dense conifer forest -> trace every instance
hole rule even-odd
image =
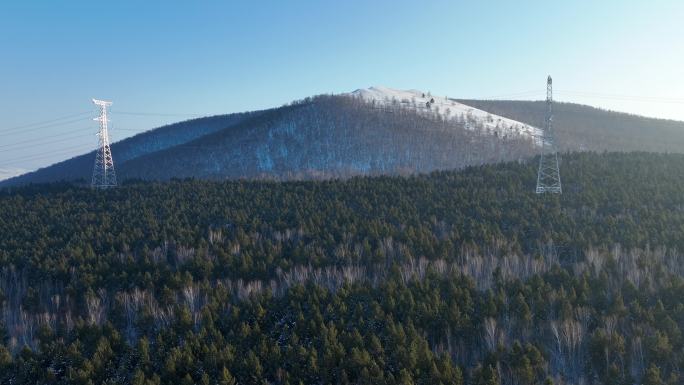
[[[344,180],[284,182],[172,180],[168,182],[129,181],[117,189],[97,191],[69,184],[34,185],[0,192],[0,383],[127,384],[528,384],[681,384],[684,355],[684,204],[684,155],[641,153],[575,153],[562,155],[563,196],[535,196],[536,163],[532,161],[493,164],[409,177],[361,177]]]

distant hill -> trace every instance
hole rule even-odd
[[[354,94],[308,98],[282,107],[259,112],[198,119],[160,128],[115,144],[112,148],[118,178],[163,179],[191,177],[217,179],[234,178],[304,179],[341,178],[357,175],[408,174],[459,168],[470,165],[525,158],[535,153],[534,128],[480,111],[476,113],[448,115],[448,107],[462,111],[473,108],[426,95],[418,97],[415,105],[406,105],[392,98],[371,100],[364,95]],[[91,153],[0,183],[0,186],[63,180],[89,180],[95,155]],[[504,122],[509,130],[504,132]]]
[[[684,149],[684,122],[671,120],[649,118],[636,115],[610,111],[577,104],[556,102],[553,107],[554,111],[554,127],[559,147],[564,150],[613,151],[642,151],[683,153]],[[544,119],[546,106],[545,101],[505,101],[483,100],[457,100],[461,103],[499,115],[535,126],[542,127]]]
[[[112,151],[114,155],[115,167],[142,155],[166,149],[193,140],[242,121],[248,118],[257,116],[260,112],[251,112],[199,118],[172,124],[145,132],[112,144]],[[0,182],[0,186],[9,186],[58,181],[75,181],[79,180],[90,181],[95,155],[93,151],[52,165],[47,167]]]
[[[216,179],[263,178],[283,180],[293,179],[345,178],[356,175],[408,174],[460,168],[464,166],[528,158],[537,154],[536,138],[543,123],[546,104],[542,101],[494,101],[449,99],[414,90],[403,91],[382,87],[373,87],[342,95],[313,97],[274,109],[196,119],[161,127],[116,143],[111,146],[119,181],[132,178],[155,180],[190,177]],[[623,151],[684,152],[684,122],[654,119],[566,103],[555,103],[554,125],[559,147],[564,151]],[[1,182],[0,187],[55,181],[90,181],[94,154],[89,153]]]
[[[435,114],[422,114],[402,106],[372,105],[358,98],[342,96],[320,96],[303,102],[268,111],[256,117],[182,145],[149,154],[124,163],[120,172],[128,177],[148,179],[167,179],[175,177],[222,178],[264,178],[287,179],[345,177],[357,175],[404,174],[458,168],[471,164],[479,164],[525,157],[535,150],[530,137],[511,136],[504,139],[482,130],[467,130],[464,122],[456,120],[447,121]]]

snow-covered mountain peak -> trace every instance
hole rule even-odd
[[[430,100],[426,98],[431,95],[429,93],[425,93],[419,90],[400,90],[382,86],[374,86],[364,89],[358,89],[350,94],[355,96],[359,96],[369,100],[386,101],[398,100],[396,101],[406,100],[410,101],[412,98]]]
[[[375,86],[365,89],[357,89],[347,95],[361,98],[366,101],[387,105],[394,105],[414,109],[419,112],[433,114],[449,119],[463,119],[468,123],[467,127],[474,129],[480,128],[485,131],[495,133],[502,136],[511,135],[527,136],[534,139],[536,143],[542,132],[537,128],[515,120],[492,114],[482,110],[468,106],[450,99],[446,96],[433,95],[429,92],[417,90],[400,90],[382,86]]]

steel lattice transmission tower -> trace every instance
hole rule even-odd
[[[547,80],[547,91],[545,124],[541,138],[541,150],[536,191],[537,194],[550,193],[562,194],[562,190],[558,159],[553,132],[553,112],[552,107],[553,103],[552,86],[552,79],[550,75]]]
[[[93,120],[99,121],[99,143],[96,155],[91,184],[92,188],[104,189],[117,186],[117,184],[112,155],[109,142],[108,127],[108,121],[107,108],[113,102],[92,99],[93,103],[100,108],[100,113],[99,117]]]

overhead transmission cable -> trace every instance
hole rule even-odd
[[[43,153],[41,154],[37,154],[27,155],[20,157],[10,159],[7,161],[3,161],[3,164],[12,164],[21,163],[29,161],[45,159],[57,155],[67,155],[72,153],[75,151],[86,151],[91,152],[95,150],[89,144],[87,149],[83,147],[86,145],[80,145],[78,146],[64,148],[56,152],[52,152],[48,154]],[[78,156],[77,154],[73,156]]]
[[[520,92],[505,94],[504,94],[482,97],[476,98],[479,100],[500,99],[500,98],[515,97],[531,95],[543,95],[545,91],[546,90],[537,89],[539,90],[532,90]]]
[[[0,128],[0,134],[13,134],[19,132],[31,132],[49,128],[62,126],[90,119],[91,111],[83,111],[52,119],[10,127]],[[596,93],[594,92],[570,90],[556,90],[556,93],[571,96],[613,100],[658,103],[665,103],[684,104],[684,99],[678,98],[630,95]],[[0,149],[11,151],[32,147],[36,144],[40,145],[71,140],[76,138],[69,137],[58,140],[39,142],[33,140],[24,140],[9,144],[0,144]],[[191,117],[196,118],[210,115],[179,113],[166,113],[131,111],[112,111],[112,113],[119,115],[175,117]],[[77,149],[84,151],[90,151],[90,149],[83,149],[81,146],[60,150],[56,152],[27,155],[4,162],[10,164],[18,160],[35,160],[52,156]],[[495,95],[476,98],[482,100],[488,100],[537,95],[542,95],[544,91],[539,89],[512,93]],[[91,128],[84,128],[49,136],[42,136],[41,139],[57,138],[69,133],[81,132]],[[150,130],[146,129],[137,129],[116,128],[112,131],[129,131],[142,133]],[[180,144],[184,147],[200,147],[195,145]],[[31,143],[30,146],[15,146]]]
[[[81,128],[79,129],[63,132],[59,134],[45,136],[41,136],[38,140],[34,139],[29,139],[16,142],[12,143],[4,144],[0,145],[0,149],[16,150],[15,145],[26,144],[31,144],[36,145],[53,143],[59,141],[64,141],[62,140],[51,140],[54,138],[63,138],[65,134],[78,133],[82,133],[91,128]],[[63,139],[75,139],[83,136],[82,135],[78,135],[65,138]],[[52,139],[46,141],[44,139]],[[26,148],[31,147],[30,145]]]
[[[612,94],[606,94],[590,92],[563,90],[559,90],[558,92],[565,95],[592,98],[606,99],[611,100],[634,101],[638,101],[660,103],[671,103],[684,104],[684,99],[678,98],[647,96],[628,95]]]
[[[36,127],[27,128],[25,129],[15,128],[11,130],[4,131],[0,131],[0,134],[13,134],[21,132],[22,133],[27,132],[31,132],[41,130],[48,128],[57,127],[75,123],[91,119],[88,116],[83,118],[75,119],[67,121],[54,123]]]
[[[86,115],[91,115],[93,111],[82,111],[82,112],[66,115],[52,119],[15,126],[10,127],[0,128],[0,135],[21,133],[38,131],[48,128],[63,126],[91,119],[91,117]],[[26,149],[53,143],[59,143],[73,140],[82,137],[81,135],[75,136],[64,137],[64,134],[82,132],[90,129],[90,127],[86,127],[59,133],[55,135],[41,136],[37,141],[33,139],[21,140],[17,142],[0,144],[0,150],[7,153],[8,152]],[[94,150],[88,143],[64,148],[48,153],[43,152],[35,154],[26,154],[3,161],[2,163],[9,165],[31,161],[45,159],[58,155],[64,155],[73,154],[73,152],[84,152],[88,153]],[[195,114],[173,113],[140,112],[122,111],[114,111],[115,114],[123,115],[181,117],[201,117],[209,115]],[[140,133],[150,131],[147,129],[122,129],[114,128],[113,131],[131,131]]]
[[[73,135],[58,139],[54,139],[49,141],[37,142],[33,142],[30,144],[26,144],[22,146],[6,148],[0,148],[4,152],[10,153],[22,150],[33,149],[37,149],[41,147],[55,143],[61,143],[65,142],[72,141],[72,142],[77,139],[83,139],[83,134]]]
[[[126,111],[112,110],[111,112],[112,114],[123,115],[147,116],[151,116],[184,117],[199,117],[210,116],[208,115],[198,114],[176,113],[167,113],[145,112],[134,112]]]
[[[87,112],[82,112],[44,121],[21,125],[12,127],[0,128],[0,133],[6,133],[12,131],[21,130],[26,128],[37,129],[50,127],[62,125],[67,124],[78,121],[89,119],[89,117],[85,117],[78,119],[72,119],[84,115],[92,113],[89,111],[85,111]],[[68,121],[63,121],[68,119]]]

